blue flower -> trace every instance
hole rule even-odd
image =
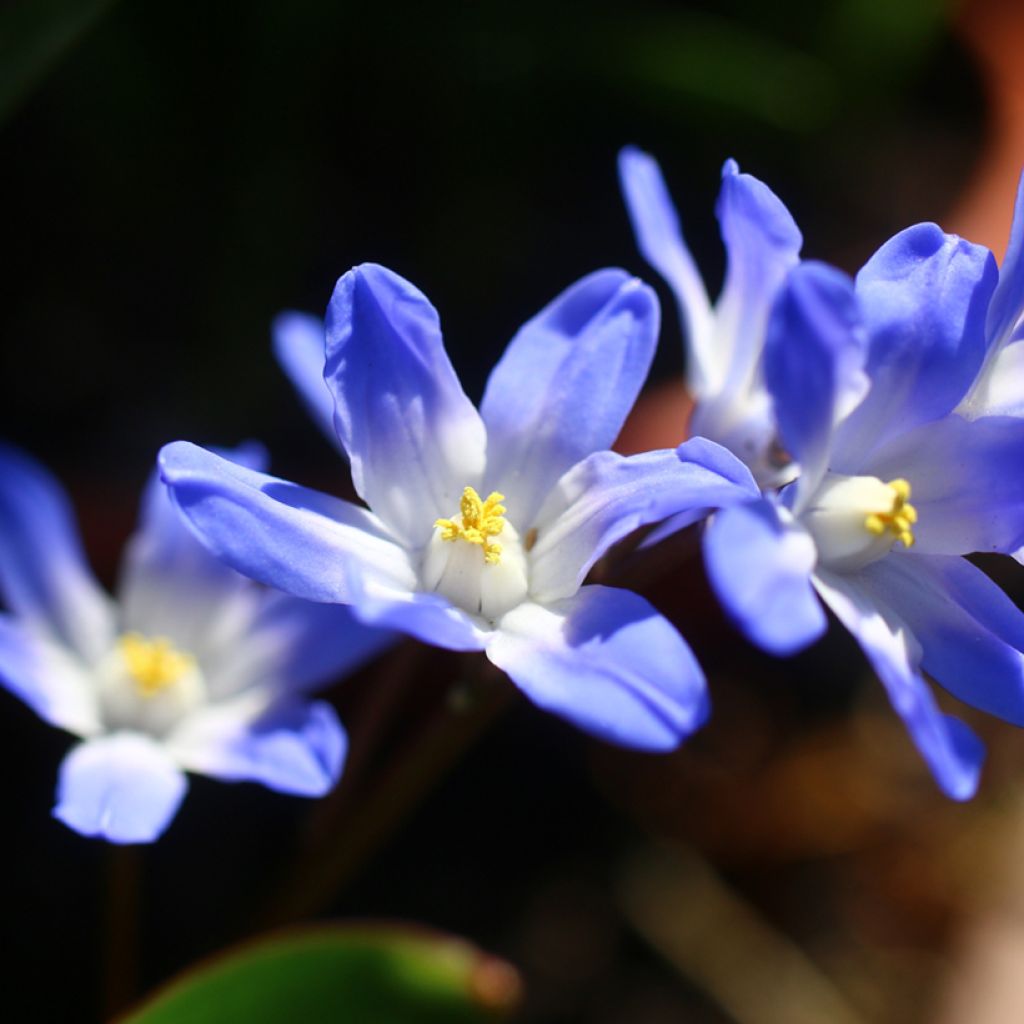
[[[656,160],[631,146],[620,152],[619,167],[621,186],[641,253],[674,290],[687,342],[687,384],[696,403],[689,431],[725,446],[748,465],[761,487],[774,488],[792,479],[793,471],[785,451],[779,446],[770,397],[764,382],[762,358],[769,312],[782,281],[798,260],[803,237],[785,206],[771,190],[752,175],[740,173],[735,160],[725,162],[717,212],[727,256],[725,281],[714,307],[683,238],[680,222]]]
[[[822,264],[805,263],[791,272],[772,314],[765,351],[765,379],[777,412],[782,441],[799,465],[799,477],[773,498],[716,513],[704,535],[710,581],[731,615],[750,638],[772,652],[789,653],[822,634],[827,624],[815,592],[859,641],[944,792],[961,800],[975,791],[984,749],[962,722],[940,712],[922,673],[927,673],[965,703],[1024,726],[1024,614],[963,554],[1014,551],[1024,542],[1024,420],[998,415],[967,420],[956,411],[983,366],[997,269],[990,253],[926,224],[907,229],[884,245],[852,281]]]
[[[639,527],[690,508],[695,514],[759,494],[747,469],[723,448],[698,439],[679,449],[626,458],[608,451],[648,372],[660,320],[654,292],[620,270],[603,270],[580,280],[521,328],[491,375],[479,412],[465,396],[445,352],[437,312],[413,285],[383,267],[366,263],[340,278],[327,311],[325,379],[334,397],[334,422],[365,508],[244,468],[188,443],[169,444],[161,454],[162,475],[197,533],[215,554],[241,572],[301,598],[352,605],[363,621],[399,629],[445,649],[485,652],[536,703],[596,735],[637,748],[667,750],[700,725],[706,714],[705,680],[689,648],[671,625],[637,594],[600,585],[581,586],[591,566],[611,545]]]
[[[345,732],[329,704],[307,700],[304,693],[355,667],[391,641],[387,632],[364,628],[344,609],[310,604],[257,586],[212,558],[192,536],[155,474],[144,493],[140,528],[126,547],[116,602],[103,591],[86,565],[69,503],[58,483],[34,460],[13,447],[0,444],[0,587],[11,614],[0,614],[0,681],[45,720],[82,738],[61,765],[54,816],[81,833],[119,843],[152,842],[167,828],[186,792],[185,769],[227,780],[252,780],[282,792],[315,797],[327,791],[340,776],[347,744]],[[250,446],[230,453],[236,464],[255,468],[264,462],[260,449]]]

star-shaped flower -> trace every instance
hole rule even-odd
[[[984,749],[965,724],[939,711],[923,673],[969,704],[1024,726],[1024,615],[986,574],[961,556],[974,552],[1012,552],[1024,544],[1024,419],[990,415],[967,419],[958,411],[984,363],[997,274],[992,254],[926,223],[906,230],[887,242],[858,274],[855,286],[845,275],[821,264],[805,263],[791,273],[772,312],[764,358],[766,385],[771,392],[783,442],[798,464],[799,476],[777,496],[715,514],[704,536],[709,578],[727,609],[751,639],[777,654],[797,650],[822,634],[827,623],[815,591],[860,643],[944,792],[967,799],[976,787]]]
[[[78,832],[120,844],[154,841],[167,828],[187,790],[186,770],[226,780],[252,780],[285,793],[316,797],[334,786],[342,769],[348,740],[329,704],[307,699],[308,690],[349,671],[391,642],[392,634],[362,626],[346,609],[314,604],[260,587],[213,558],[193,537],[155,475],[145,491],[140,525],[126,549],[116,601],[103,592],[86,564],[68,500],[56,480],[32,458],[9,445],[0,445],[0,588],[11,614],[0,614],[0,681],[46,720],[82,738],[62,763],[54,815]],[[257,446],[230,452],[231,465],[253,471],[265,461]]]
[[[573,285],[520,330],[490,376],[479,413],[462,391],[443,346],[437,312],[413,285],[381,266],[365,263],[340,278],[327,311],[324,378],[334,398],[334,423],[365,508],[247,469],[183,441],[167,446],[161,455],[162,475],[199,536],[216,555],[241,572],[299,597],[351,605],[362,621],[400,629],[438,647],[484,651],[532,701],[601,737],[636,748],[672,749],[704,720],[707,708],[704,676],[684,640],[646,600],[628,591],[583,582],[591,566],[611,545],[644,524],[689,511],[693,516],[759,494],[747,468],[722,447],[697,439],[675,449],[626,458],[608,451],[649,370],[660,318],[651,289],[619,270],[598,271]]]

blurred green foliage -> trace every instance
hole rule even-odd
[[[496,969],[493,962],[469,945],[449,937],[395,928],[344,927],[337,926],[294,931],[237,949],[182,976],[124,1020],[125,1024],[363,1024],[470,1024],[492,1019],[512,990],[495,991],[497,1005],[488,1005],[486,985],[482,993],[474,975]]]

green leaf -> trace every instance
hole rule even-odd
[[[117,0],[11,0],[0,7],[0,121],[6,118],[82,35],[114,4]]]
[[[407,1024],[473,1024],[504,1015],[518,999],[519,981],[512,967],[459,939],[426,931],[390,926],[361,925],[305,928],[282,933],[235,948],[183,974],[122,1020],[121,1024]]]
[[[834,115],[839,87],[832,70],[820,58],[786,43],[783,38],[726,15],[668,6],[662,11],[620,19],[613,54],[607,52],[606,35],[594,34],[590,52],[600,53],[606,66],[613,60],[623,81],[643,91],[646,102],[678,105],[702,104],[722,117],[747,119],[781,131],[798,133],[816,131]]]

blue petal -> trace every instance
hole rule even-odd
[[[691,354],[687,368],[698,392],[703,390],[703,370],[712,330],[711,307],[705,287],[684,240],[680,222],[657,162],[649,155],[633,147],[625,147],[619,154],[618,165],[621,188],[641,254],[672,288],[676,298]]]
[[[988,311],[986,325],[987,338],[990,345],[1004,344],[1009,340],[1018,321],[1024,311],[1024,173],[1019,180],[1009,241],[1005,257],[999,273],[999,280]]]
[[[801,649],[818,639],[827,629],[827,619],[811,584],[811,577],[816,561],[816,550],[812,539],[800,526],[784,524],[774,504],[763,501],[724,509],[712,518],[704,534],[704,555],[710,582],[729,615],[752,641],[773,654],[786,655]]]
[[[842,472],[855,471],[857,460],[900,432],[943,417],[957,405],[975,379],[985,353],[985,317],[998,273],[990,252],[952,235],[945,235],[935,224],[921,224],[905,230],[884,244],[857,275],[856,287],[869,337],[867,371],[872,383],[869,394],[844,427],[841,437],[844,465],[832,467]]]
[[[740,173],[735,161],[730,160],[723,167],[721,188],[716,209],[727,254],[726,274],[721,295],[716,305],[716,358],[720,361],[722,390],[736,394],[745,393],[760,361],[771,304],[786,275],[798,262],[802,239],[800,232],[785,206],[769,188],[752,175]]]
[[[508,674],[531,701],[593,735],[624,746],[653,751],[671,750],[704,723],[709,707],[704,675],[683,638],[647,601],[632,592],[589,585],[570,598],[548,605],[524,604],[505,615],[487,648],[488,658]]]
[[[93,678],[81,661],[65,648],[54,643],[11,616],[0,613],[0,684],[26,704],[46,722],[82,736],[92,735],[100,730],[100,720]]]
[[[138,528],[125,547],[118,592],[122,629],[167,636],[197,654],[196,645],[222,612],[228,612],[241,595],[251,588],[251,583],[213,555],[200,543],[176,506],[158,470],[154,470],[144,490]],[[263,470],[267,461],[266,451],[261,445],[249,443],[220,453],[222,457],[248,469]]]
[[[199,538],[216,556],[245,575],[298,597],[316,601],[349,603],[353,576],[364,576],[383,587],[409,591],[416,583],[405,552],[396,545],[371,513],[339,499],[240,466],[187,442],[176,442],[162,448],[159,460],[161,475]]]
[[[68,754],[61,766],[54,816],[79,833],[121,844],[152,842],[164,832],[177,811],[187,789],[187,779],[164,750],[150,738],[134,733],[118,733],[81,743]]]
[[[889,604],[909,627],[922,647],[922,668],[962,701],[1020,726],[1024,724],[1024,620],[1024,613],[979,569],[960,557],[893,555],[870,566],[866,571],[876,588],[884,591]]]
[[[543,603],[573,595],[592,565],[609,547],[638,528],[690,511],[723,507],[756,499],[761,495],[747,467],[723,447],[697,437],[673,449],[626,457],[610,452],[595,453],[565,474],[548,498],[536,522],[536,541],[531,553],[531,594]]]
[[[427,643],[456,651],[481,651],[486,645],[488,634],[482,623],[438,594],[430,592],[412,592],[377,595],[369,593],[358,579],[352,582],[354,612],[361,621],[372,627],[399,630]]]
[[[1012,416],[1024,418],[1024,339],[1017,338],[994,352],[979,376],[969,396],[957,411],[962,415],[975,419],[984,416]]]
[[[592,452],[610,448],[638,394],[649,369],[658,336],[659,307],[652,289],[620,270],[608,269],[593,273],[570,287],[519,330],[490,376],[480,410],[488,432],[485,491],[497,490],[507,495],[508,517],[517,529],[532,522],[546,494],[565,471]]]
[[[364,625],[347,606],[309,602],[280,593],[268,593],[245,638],[245,644],[260,653],[249,679],[250,685],[263,681],[281,691],[305,691],[327,684],[355,671],[363,664],[392,646],[397,638],[393,632]],[[228,657],[237,657],[237,652],[231,651]]]
[[[428,542],[437,518],[456,515],[464,486],[479,486],[484,462],[485,430],[478,414],[463,392],[443,347],[437,312],[424,295],[411,284],[383,267],[364,263],[339,279],[327,311],[325,379],[334,397],[338,435],[351,460],[352,478],[358,493],[404,544],[412,548]]]
[[[708,438],[730,450],[748,466],[758,483],[766,490],[776,490],[793,480],[798,469],[778,443],[778,431],[771,399],[764,385],[762,373],[752,376],[750,390],[737,394],[710,395],[698,401],[689,422],[689,435]]]
[[[868,385],[863,373],[865,343],[852,282],[845,274],[823,264],[806,261],[792,271],[780,292],[769,322],[764,358],[765,381],[774,402],[775,414],[783,446],[800,464],[795,507],[815,491],[827,468],[834,422],[862,398]]]
[[[49,633],[91,663],[108,650],[114,635],[113,606],[92,575],[85,560],[72,509],[62,488],[43,466],[23,452],[8,444],[0,444],[0,589],[11,611]]]
[[[321,318],[295,311],[284,311],[274,319],[271,330],[273,350],[278,362],[322,433],[334,447],[344,454],[334,423],[334,400],[324,380],[325,354],[325,327]]]
[[[183,765],[192,771],[228,781],[254,781],[280,792],[305,796],[320,796],[331,790],[340,777],[348,746],[347,736],[332,707],[324,702],[306,702],[286,699],[278,702],[253,721],[230,705],[216,706],[196,715],[167,739],[168,746]]]
[[[914,526],[915,552],[930,554],[962,554],[974,552],[1012,552],[1024,543],[1024,474],[1021,470],[1024,450],[1024,418],[990,417],[967,421],[954,414],[937,423],[926,425],[903,435],[879,452],[869,466],[870,472],[884,480],[904,478],[910,481],[912,502],[918,512],[918,523]]]
[[[885,603],[885,596],[864,577],[841,577],[818,570],[815,581],[821,596],[858,641],[886,689],[893,707],[904,721],[915,744],[929,766],[941,789],[953,799],[968,800],[976,790],[985,753],[981,742],[963,722],[940,711],[928,686],[918,670],[921,652],[913,636],[891,607]]]

